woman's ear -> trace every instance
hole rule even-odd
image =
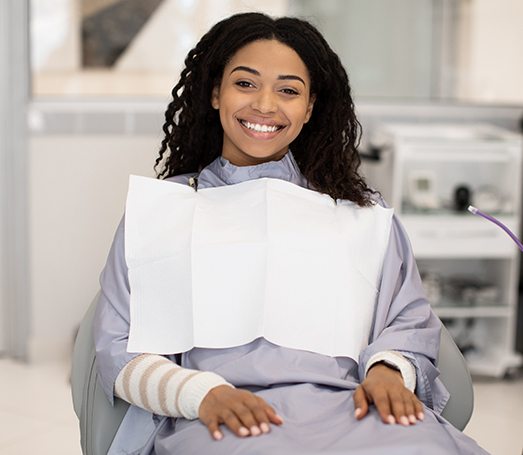
[[[310,98],[309,103],[307,108],[304,123],[307,123],[310,119],[312,115],[314,104],[316,100],[316,96],[314,94],[310,96]]]
[[[218,85],[213,88],[211,98],[211,104],[214,109],[218,110],[219,108],[219,87]]]

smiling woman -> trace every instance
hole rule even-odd
[[[310,92],[310,80],[306,66],[294,50],[276,40],[260,40],[249,44],[237,52],[225,67],[221,83],[213,89],[212,106],[219,111],[224,132],[222,156],[235,165],[253,165],[269,160],[279,160],[287,153],[289,146],[301,132],[303,125],[309,121],[313,109],[314,97]]]
[[[291,16],[276,19],[257,13],[244,13],[220,21],[191,49],[165,115],[164,136],[156,163],[163,182],[143,178],[129,190],[124,223],[120,224],[101,281],[102,291],[95,318],[98,374],[109,400],[116,395],[132,404],[109,453],[180,454],[310,455],[351,453],[415,455],[422,444],[425,453],[478,455],[485,452],[440,416],[449,396],[436,368],[441,324],[429,307],[405,231],[391,210],[360,176],[357,146],[360,132],[347,75],[338,57],[314,25]]]

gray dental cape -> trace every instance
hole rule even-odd
[[[448,401],[448,392],[438,378],[439,373],[434,364],[439,350],[440,321],[433,313],[424,295],[420,278],[406,233],[394,217],[384,262],[373,321],[369,335],[369,343],[357,359],[326,356],[311,352],[286,348],[259,338],[245,345],[224,349],[194,348],[178,357],[183,367],[215,372],[237,387],[248,389],[264,398],[285,421],[281,426],[272,426],[269,434],[256,437],[238,438],[222,426],[225,437],[220,441],[214,441],[200,420],[191,421],[154,415],[135,406],[130,406],[108,454],[205,455],[283,455],[356,454],[361,455],[422,454],[486,454],[475,442],[456,429],[439,415]],[[100,382],[112,403],[114,383],[121,369],[138,354],[127,352],[130,315],[130,294],[124,244],[124,221],[118,227],[100,282],[102,290],[95,318],[94,332]],[[415,366],[417,378],[416,393],[425,406],[425,420],[409,427],[383,424],[373,405],[367,417],[358,422],[354,417],[353,391],[364,378],[364,367],[373,354],[387,350],[401,351]],[[198,188],[206,188],[234,184],[263,177],[281,179],[307,188],[307,184],[290,151],[280,160],[253,166],[237,167],[220,156],[198,175]],[[187,184],[192,174],[174,177],[167,180]],[[358,320],[346,320],[347,330],[358,324]],[[234,294],[234,277],[230,277],[230,292]]]

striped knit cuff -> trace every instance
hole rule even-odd
[[[142,354],[129,362],[120,372],[115,383],[115,394],[126,401],[156,414],[174,417],[184,417],[188,419],[194,419],[198,417],[198,410],[201,402],[210,389],[219,385],[230,385],[220,376],[214,373],[188,369],[180,367],[163,356],[151,354]]]
[[[398,370],[402,375],[405,387],[413,393],[416,387],[416,372],[415,368],[410,361],[397,351],[382,351],[373,355],[368,361],[365,368],[365,378],[369,370],[373,365],[379,362],[382,362]]]
[[[233,386],[220,376],[212,372],[205,372],[190,370],[194,373],[187,377],[187,381],[181,390],[179,395],[178,406],[179,410],[183,417],[190,420],[198,418],[198,413],[200,405],[204,398],[211,389],[220,385],[226,385]]]

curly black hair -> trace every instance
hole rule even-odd
[[[254,41],[274,39],[292,48],[300,57],[307,67],[311,81],[311,96],[315,95],[315,102],[311,118],[290,146],[298,166],[312,188],[333,198],[350,200],[361,206],[370,206],[373,192],[358,173],[361,160],[357,150],[361,136],[361,126],[356,117],[348,77],[336,53],[332,50],[319,31],[308,22],[297,18],[285,17],[275,19],[260,13],[244,13],[234,15],[214,25],[188,54],[178,83],[172,90],[173,99],[166,110],[163,128],[165,135],[154,167],[155,171],[163,161],[163,167],[157,174],[157,178],[166,178],[180,174],[198,172],[222,154],[223,132],[218,113],[211,105],[212,89],[220,84],[224,68],[233,55],[242,47]]]

